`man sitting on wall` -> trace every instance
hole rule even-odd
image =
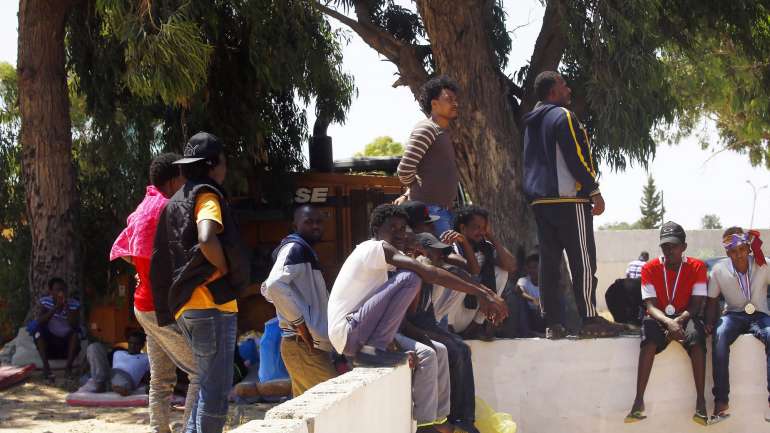
[[[404,324],[417,328],[429,338],[443,344],[448,349],[451,392],[451,408],[448,420],[454,425],[469,433],[479,432],[474,426],[475,414],[475,386],[470,347],[457,335],[443,328],[438,324],[433,307],[433,299],[434,285],[423,283],[420,294],[407,316]],[[449,265],[445,260],[452,252],[452,247],[439,241],[433,234],[427,232],[416,234],[416,248],[421,255],[417,260],[441,268],[453,273],[466,273],[455,266]]]
[[[729,368],[730,346],[740,334],[750,332],[766,346],[768,393],[770,393],[770,310],[768,309],[767,288],[770,283],[770,270],[765,261],[758,232],[752,230],[745,234],[740,227],[730,227],[723,234],[723,245],[729,259],[721,261],[714,265],[709,283],[706,313],[706,330],[713,333],[713,392],[715,401],[714,414],[711,419],[712,424],[729,417]],[[724,313],[720,316],[719,299],[721,294],[725,301]],[[765,414],[765,420],[770,422],[770,407]]]
[[[402,252],[406,249],[408,216],[400,207],[390,204],[382,204],[372,212],[370,223],[372,238],[359,244],[344,263],[333,286],[328,307],[330,340],[337,351],[353,358],[355,363],[361,365],[396,365],[407,361],[407,354],[393,349],[393,342],[410,305],[419,293],[423,281],[452,287],[471,292],[478,291],[476,287],[442,269],[420,263]],[[427,424],[424,432],[432,429],[431,422],[444,429],[435,393],[420,394],[415,392],[413,396],[417,413],[425,413],[417,420],[419,424]],[[480,299],[481,305],[491,316],[504,318],[507,312],[502,300],[488,289]],[[437,408],[433,420],[428,414],[431,407]],[[435,357],[428,357],[432,364],[436,365]],[[427,408],[418,412],[417,408]]]
[[[522,319],[525,328],[532,332],[539,333],[544,335],[545,329],[545,324],[540,303],[540,293],[538,285],[539,267],[539,254],[532,254],[525,259],[525,267],[526,275],[520,278],[517,282],[515,292],[525,301],[521,309]]]
[[[80,304],[78,300],[68,297],[68,286],[62,278],[54,277],[48,283],[48,294],[39,299],[39,311],[36,319],[37,325],[34,337],[37,348],[42,360],[44,377],[51,382],[55,379],[50,370],[49,359],[66,359],[66,375],[71,378],[74,359],[80,350],[79,339],[79,315]]]
[[[646,263],[641,271],[642,295],[647,313],[642,322],[642,329],[637,381],[636,396],[631,410],[624,420],[627,424],[645,419],[644,395],[651,371],[655,355],[663,351],[673,339],[685,348],[691,359],[696,391],[696,405],[692,421],[705,426],[708,420],[704,395],[706,340],[704,325],[700,319],[707,293],[707,267],[701,260],[683,256],[687,247],[685,232],[681,226],[673,222],[666,222],[660,229],[660,245],[663,255]]]
[[[455,246],[455,251],[467,260],[467,268],[476,281],[500,295],[503,291],[510,275],[517,271],[516,259],[494,234],[489,221],[489,215],[486,210],[477,206],[467,206],[457,211],[454,222],[454,230],[442,234],[442,241]],[[447,313],[449,325],[465,339],[485,338],[494,338],[494,332],[491,322],[486,321],[483,312],[479,312],[479,304],[476,296],[463,293],[456,293],[451,297],[438,295],[437,299],[446,299],[447,304],[443,302],[435,304],[438,311]]]
[[[103,344],[98,342],[91,343],[87,349],[87,359],[90,369],[90,377],[84,386],[80,387],[79,392],[86,392],[99,393],[107,391],[108,380],[112,391],[124,396],[130,395],[143,383],[148,383],[150,368],[148,355],[141,352],[145,344],[146,337],[143,332],[135,331],[129,335],[127,350],[119,349],[113,351],[111,367],[107,350]]]

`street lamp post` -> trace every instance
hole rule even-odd
[[[762,187],[756,188],[755,185],[750,181],[752,180],[746,180],[746,184],[747,183],[751,186],[753,193],[752,210],[749,229],[750,228],[754,228],[753,223],[755,213],[755,209],[757,196],[757,191],[760,190],[764,189],[768,187],[768,185],[760,186]]]

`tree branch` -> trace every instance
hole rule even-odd
[[[528,73],[524,82],[521,109],[521,115],[531,110],[537,101],[537,97],[533,90],[534,79],[540,72],[557,69],[567,45],[567,36],[565,32],[565,18],[567,7],[564,0],[548,0],[541,29],[535,44]],[[521,122],[519,116],[517,123]]]
[[[382,28],[371,22],[368,17],[368,7],[365,1],[358,0],[354,2],[354,7],[358,20],[353,19],[327,6],[316,0],[315,4],[321,12],[343,23],[360,36],[365,43],[384,56],[397,67],[400,77],[393,85],[394,87],[402,85],[408,86],[416,96],[419,92],[419,88],[427,79],[428,75],[423,66],[423,60],[431,46],[409,44],[399,40]]]

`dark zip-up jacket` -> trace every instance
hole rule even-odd
[[[524,191],[531,204],[590,202],[590,197],[600,193],[589,140],[585,129],[574,113],[563,107],[548,103],[539,102],[534,110],[525,115],[524,156]]]
[[[200,250],[195,212],[196,196],[202,192],[213,192],[219,196],[223,221],[223,231],[217,235],[222,245],[228,263],[228,273],[222,277],[206,284],[216,304],[223,304],[238,298],[238,294],[250,283],[249,265],[245,252],[241,246],[238,228],[223,189],[213,179],[202,182],[189,181],[170,198],[160,217],[154,241],[150,273],[150,278],[156,309],[157,323],[162,326],[172,323],[177,312],[189,301],[195,288],[203,284],[216,270],[215,266],[208,261]]]

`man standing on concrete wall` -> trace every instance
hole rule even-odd
[[[566,333],[560,308],[561,301],[558,287],[563,250],[567,253],[577,307],[583,321],[581,335],[587,337],[609,337],[617,335],[625,328],[609,322],[597,314],[595,297],[596,283],[596,255],[593,231],[593,215],[602,215],[605,206],[597,181],[588,135],[574,113],[566,108],[571,102],[571,91],[562,77],[555,71],[544,71],[535,78],[534,88],[540,102],[525,116],[524,163],[524,190],[532,206],[537,226],[540,254],[540,277],[542,305],[547,325],[546,337],[554,339],[563,337]]]
[[[430,80],[423,85],[419,99],[421,109],[428,117],[417,124],[413,129],[398,167],[398,176],[402,184],[408,188],[406,193],[396,201],[398,205],[406,199],[422,201],[427,204],[430,214],[440,216],[439,220],[434,223],[435,234],[439,236],[445,231],[451,229],[452,217],[452,210],[457,193],[459,179],[452,140],[449,130],[450,123],[458,117],[457,84],[444,75]]]
[[[319,210],[309,205],[303,205],[295,210],[293,220],[294,232],[282,240],[274,252],[274,265],[263,287],[263,295],[275,305],[283,338],[281,342],[281,355],[291,378],[293,396],[297,397],[315,385],[336,376],[336,371],[331,358],[332,347],[328,337],[327,315],[328,293],[318,257],[312,246],[323,237],[323,220]]]
[[[660,233],[660,245],[663,255],[646,263],[642,269],[641,276],[642,297],[645,303],[647,315],[643,318],[638,369],[636,396],[631,410],[625,419],[625,423],[633,423],[645,419],[644,395],[651,371],[655,355],[663,351],[673,339],[684,347],[691,359],[696,391],[696,406],[692,421],[705,426],[708,420],[704,395],[706,352],[706,336],[701,316],[707,293],[707,267],[702,261],[683,255],[687,247],[685,232],[681,226],[673,222],[666,222],[662,227]]]
[[[723,234],[723,245],[730,260],[723,260],[714,265],[709,283],[706,322],[706,330],[713,333],[713,392],[715,401],[714,414],[711,419],[712,423],[721,421],[729,417],[729,368],[730,346],[740,334],[750,332],[766,345],[768,392],[770,394],[770,310],[768,309],[767,288],[770,283],[770,270],[766,264],[764,255],[760,247],[759,233],[752,231],[746,233],[739,227],[730,227]],[[719,315],[719,298],[721,294],[725,301],[724,315]],[[770,406],[765,413],[765,420],[770,422]]]

